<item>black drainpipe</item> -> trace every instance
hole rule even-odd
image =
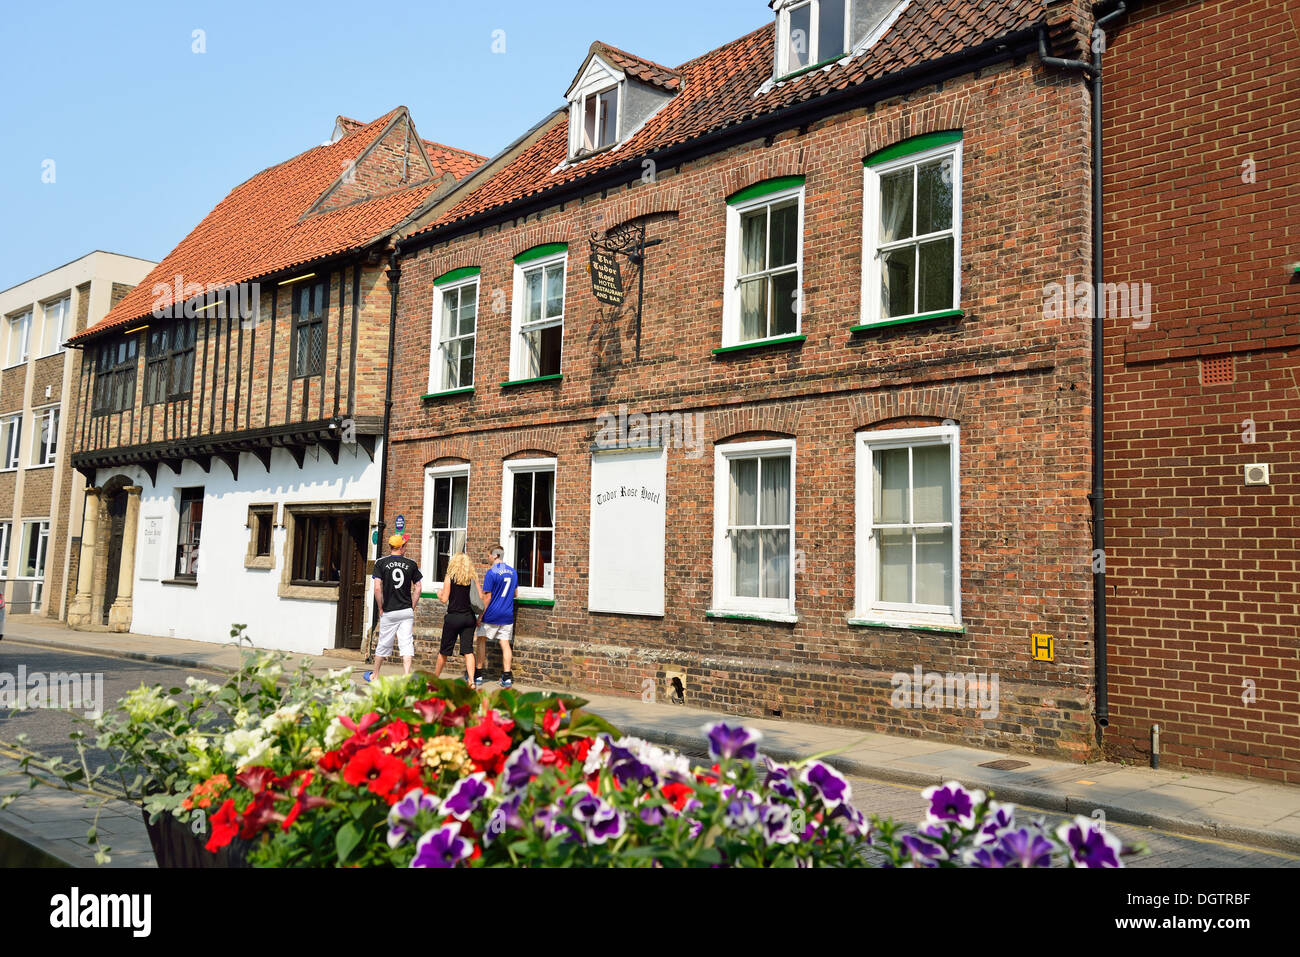
[[[1120,2],[1115,10],[1096,21],[1092,33],[1092,62],[1048,56],[1045,27],[1039,30],[1039,58],[1045,65],[1081,70],[1091,79],[1092,149],[1092,276],[1094,299],[1092,338],[1093,353],[1092,360],[1093,395],[1092,401],[1093,463],[1092,491],[1089,496],[1092,508],[1094,556],[1100,555],[1102,560],[1099,566],[1094,562],[1094,627],[1096,707],[1095,720],[1102,730],[1109,725],[1108,690],[1104,494],[1104,298],[1101,293],[1104,274],[1103,201],[1103,140],[1102,61],[1105,42],[1104,25],[1126,13],[1125,2]]]
[[[393,374],[398,303],[398,293],[401,275],[399,260],[400,243],[396,243],[390,253],[387,274],[390,287],[389,341],[388,346],[382,441],[381,472],[378,508],[376,559],[382,555],[385,542],[385,526],[387,477],[390,459],[389,448],[389,439],[392,402]],[[379,617],[379,607],[372,594],[371,602],[373,610],[372,621],[377,625]],[[368,663],[371,659],[373,648],[369,646],[366,657]]]

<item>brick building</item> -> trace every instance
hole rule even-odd
[[[366,125],[340,116],[330,140],[238,185],[106,318],[71,339],[82,351],[71,461],[88,482],[76,594],[68,617],[73,626],[227,642],[232,623],[246,624],[257,645],[311,653],[327,648],[359,648],[368,616],[372,529],[377,524],[392,298],[385,272],[388,237],[397,224],[480,166],[484,158],[422,140],[404,106]]]
[[[1163,765],[1300,782],[1300,309],[1300,64],[1293,53],[1300,40],[1300,9],[1279,0],[1166,0],[1127,4],[1128,14],[1115,22],[1105,57],[1104,151],[1106,279],[1150,289],[1150,319],[1106,319],[1105,410],[1110,727],[1105,740],[1111,757],[1149,761],[1153,726],[1159,725]]]
[[[1044,286],[1091,273],[1089,92],[1077,75],[1041,62],[1039,40],[1058,58],[1083,55],[1089,26],[1082,3],[829,0],[775,4],[774,22],[674,69],[597,42],[565,93],[568,104],[516,141],[477,178],[432,205],[402,235],[386,517],[420,531],[416,556],[431,583],[461,547],[477,559],[500,541],[520,576],[517,673],[525,680],[624,694],[656,694],[744,715],[777,715],[1082,757],[1096,755],[1090,516],[1091,323],[1044,313]],[[421,659],[434,654],[441,610],[424,603],[419,624]],[[992,706],[951,680],[944,700],[921,694],[935,676],[969,675]],[[1033,660],[1033,635],[1054,636],[1054,661]]]
[[[155,265],[147,260],[97,251],[0,292],[0,346],[4,359],[0,377],[0,580],[10,613],[33,613],[61,619],[66,613],[70,562],[80,529],[84,482],[69,464],[68,446],[77,385],[77,354],[63,345],[70,336],[99,321]]]

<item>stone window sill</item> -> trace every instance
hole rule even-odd
[[[706,618],[724,620],[759,621],[792,624],[798,623],[800,617],[794,613],[787,613],[715,609],[706,610]]]
[[[182,578],[180,579],[171,579],[160,581],[164,585],[171,585],[189,587],[197,587],[198,582],[196,578]]]
[[[245,558],[244,567],[248,569],[261,570],[268,570],[275,568],[275,560],[273,556],[264,556],[258,557],[254,556]]]
[[[339,586],[320,586],[281,584],[278,590],[278,596],[282,598],[326,602],[337,602],[339,598]]]

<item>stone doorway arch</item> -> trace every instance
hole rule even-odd
[[[76,596],[68,614],[69,625],[83,630],[129,632],[132,618],[132,599],[135,570],[135,554],[141,490],[128,476],[116,475],[99,488],[87,488]]]

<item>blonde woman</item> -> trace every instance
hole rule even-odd
[[[460,650],[464,657],[468,683],[473,686],[475,678],[474,634],[478,623],[478,616],[474,613],[471,603],[471,594],[476,595],[480,607],[484,605],[482,592],[469,556],[462,552],[453,556],[449,563],[446,577],[441,587],[439,598],[446,606],[447,610],[443,625],[440,648],[436,663],[435,675],[440,677],[448,657],[454,653],[458,635],[460,639]]]

